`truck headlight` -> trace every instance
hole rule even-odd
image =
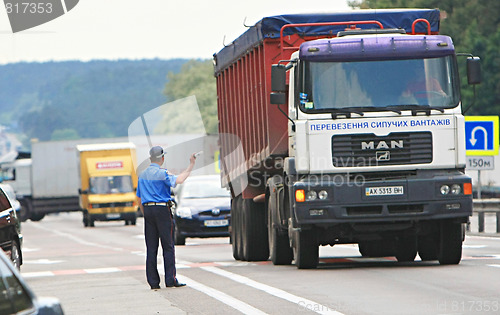
[[[306,199],[308,201],[312,201],[317,199],[317,195],[316,191],[311,190],[307,192]]]
[[[451,194],[455,195],[459,195],[460,194],[462,190],[460,185],[456,184],[453,184],[451,187]]]
[[[188,207],[179,207],[177,208],[176,209],[176,215],[181,218],[188,219],[192,219],[192,213],[190,208]]]
[[[447,185],[442,185],[440,188],[440,193],[443,195],[447,195],[450,191],[450,187]]]
[[[328,192],[325,190],[321,190],[318,194],[318,196],[320,200],[324,200],[328,198]]]

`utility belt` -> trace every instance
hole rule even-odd
[[[147,202],[142,205],[144,206],[163,206],[171,208],[174,204],[175,203],[171,200],[167,202]]]

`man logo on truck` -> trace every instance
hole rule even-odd
[[[405,146],[403,140],[391,140],[390,142],[390,146],[385,140],[384,142],[383,140],[378,142],[376,148],[375,145],[375,141],[365,142],[361,142],[361,149],[364,150],[371,150],[378,149],[376,150],[383,149],[397,149],[397,148],[401,149]]]

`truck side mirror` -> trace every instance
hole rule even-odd
[[[270,97],[270,103],[276,105],[286,104],[287,102],[286,94],[283,92],[271,92]]]
[[[277,92],[286,92],[286,67],[283,65],[278,65],[280,64],[276,65],[272,65],[271,72],[271,90]]]
[[[478,57],[471,57],[467,58],[467,73],[468,83],[469,85],[473,85],[481,83],[481,75],[480,58]]]

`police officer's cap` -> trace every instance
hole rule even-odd
[[[160,158],[166,154],[166,152],[164,152],[163,148],[159,146],[155,146],[151,148],[149,152],[151,158],[156,158],[156,159]]]

